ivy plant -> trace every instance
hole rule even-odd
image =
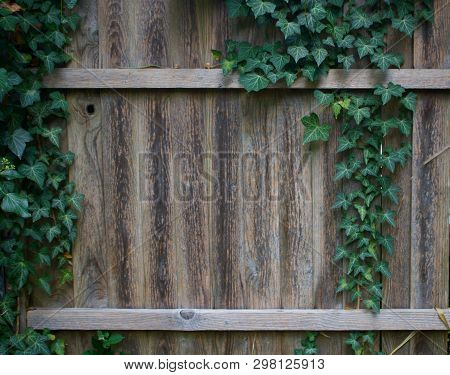
[[[70,40],[68,34],[75,30],[78,16],[71,11],[77,0],[0,0],[0,207],[1,211],[0,222],[0,264],[6,280],[4,287],[0,292],[0,354],[39,354],[62,353],[65,344],[47,332],[36,332],[29,329],[17,335],[17,297],[31,294],[33,288],[39,288],[48,294],[72,280],[71,261],[71,251],[76,235],[75,223],[83,200],[82,194],[76,192],[74,183],[68,180],[68,171],[74,159],[74,154],[61,150],[60,137],[63,130],[61,125],[67,117],[68,104],[61,92],[44,90],[42,86],[42,79],[59,65],[68,62],[71,58],[62,50]],[[56,275],[50,269],[59,269]]]
[[[316,340],[317,338],[318,333],[314,332],[307,332],[306,337],[301,340],[300,343],[300,347],[295,349],[294,352],[295,355],[314,355],[318,354],[318,349]]]
[[[240,81],[247,91],[259,91],[281,80],[290,86],[300,75],[313,82],[326,73],[331,68],[343,68],[348,70],[359,60],[383,70],[393,67],[399,68],[403,61],[402,55],[386,51],[386,34],[389,26],[411,37],[416,25],[432,18],[432,0],[417,1],[413,0],[392,0],[388,1],[366,0],[362,3],[354,0],[304,0],[300,1],[284,0],[225,0],[230,17],[253,17],[259,25],[272,24],[278,30],[280,41],[257,46],[244,41],[227,40],[224,57],[221,63],[224,73],[228,74],[235,70],[240,73]]]
[[[124,336],[120,334],[116,333],[111,333],[107,331],[97,331],[95,335],[91,339],[92,348],[89,349],[83,352],[84,355],[112,355],[116,354],[114,348],[116,346],[122,342],[124,338]]]
[[[372,94],[358,95],[343,92],[327,94],[317,90],[314,93],[320,104],[330,107],[340,125],[340,133],[338,139],[337,152],[343,155],[343,160],[336,165],[335,181],[351,181],[352,188],[338,193],[336,200],[332,208],[340,210],[342,214],[340,226],[344,236],[343,243],[336,247],[335,262],[344,261],[345,275],[340,278],[336,292],[350,292],[351,299],[359,306],[361,300],[365,307],[378,312],[381,306],[382,292],[381,276],[388,278],[392,276],[386,259],[394,252],[393,237],[382,232],[383,227],[395,227],[395,211],[380,204],[382,199],[395,204],[399,203],[400,188],[392,182],[392,176],[399,167],[403,166],[411,155],[411,146],[406,137],[412,132],[412,114],[416,97],[414,93],[408,93],[400,86],[390,83],[385,87],[377,85]],[[325,126],[318,121],[318,116],[314,114],[301,119],[306,128],[305,135],[305,142],[323,138],[311,138],[307,135],[319,132]],[[394,132],[405,136],[405,141],[398,147],[386,146],[386,139]],[[388,103],[393,102],[397,111],[396,115],[385,116],[382,109]],[[317,119],[313,125],[304,121],[315,115]]]

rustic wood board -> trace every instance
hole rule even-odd
[[[395,309],[389,310],[383,309],[377,314],[366,310],[318,309],[297,310],[287,309],[246,309],[237,310],[225,309],[105,309],[67,308],[69,309],[37,309],[28,311],[28,324],[35,329],[49,328],[55,330],[96,330],[100,329],[117,330],[153,330],[176,331],[297,331],[309,330],[330,331],[365,330],[435,330],[446,331],[446,327],[434,309]],[[450,320],[450,309],[446,309],[443,314]]]
[[[120,88],[149,89],[242,89],[238,75],[224,76],[221,69],[131,69],[127,68],[115,69],[108,68],[100,69],[80,69],[65,68],[59,69],[44,79],[44,86],[48,88],[92,89],[116,89]],[[327,75],[315,82],[310,82],[305,78],[298,78],[289,89],[371,89],[377,84],[387,85],[390,81],[409,89],[450,89],[450,71],[446,69],[392,69],[385,72],[372,69],[355,69],[347,71],[338,69],[331,69]],[[285,88],[283,84],[270,85],[268,89]]]

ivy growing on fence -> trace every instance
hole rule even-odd
[[[77,234],[75,224],[84,197],[76,191],[74,184],[68,180],[68,170],[74,159],[73,153],[62,151],[60,143],[60,136],[63,130],[59,125],[67,116],[68,104],[61,92],[42,90],[42,79],[59,65],[68,62],[71,58],[62,50],[70,40],[68,36],[76,27],[79,16],[70,12],[78,0],[0,0],[0,197],[1,205],[0,228],[0,354],[64,354],[64,342],[47,331],[39,332],[27,329],[19,334],[17,318],[18,298],[26,298],[34,288],[41,288],[47,295],[72,280],[71,261],[71,250]],[[56,275],[49,269],[58,269]]]
[[[389,201],[397,205],[400,188],[392,183],[392,176],[399,166],[403,166],[411,154],[411,146],[408,142],[416,99],[415,94],[392,82],[385,87],[378,84],[368,96],[342,92],[328,93],[316,90],[314,95],[319,104],[330,108],[339,125],[337,152],[344,154],[344,160],[336,165],[336,181],[348,181],[347,188],[339,193],[332,208],[342,210],[340,228],[344,234],[344,240],[336,249],[335,262],[342,262],[344,270],[337,286],[337,292],[347,292],[358,309],[363,306],[376,312],[381,308],[383,294],[380,276],[391,277],[387,259],[394,251],[394,239],[382,229],[386,226],[395,226],[395,211],[385,207],[382,202]],[[386,36],[389,28],[395,29],[409,37],[420,23],[432,20],[432,0],[419,1],[411,0],[367,0],[363,2],[352,0],[225,0],[230,17],[254,18],[260,26],[274,26],[278,31],[279,41],[254,46],[246,41],[227,40],[224,57],[217,51],[213,51],[214,56],[221,59],[221,65],[225,75],[237,70],[242,84],[247,91],[259,91],[281,80],[290,87],[300,76],[314,82],[331,68],[377,68],[383,70],[393,67],[399,69],[403,62],[402,56],[391,52],[386,44]],[[328,140],[332,126],[321,122],[318,114],[312,113],[300,119],[304,127],[304,143]],[[374,353],[374,333],[355,333],[346,340],[356,354]],[[387,147],[385,140],[394,131],[404,136],[404,143],[399,147]],[[388,104],[397,110],[396,115],[385,117],[383,107]]]

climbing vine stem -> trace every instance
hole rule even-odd
[[[377,85],[369,94],[357,95],[351,92],[324,92],[316,90],[314,95],[319,105],[330,108],[339,127],[337,151],[344,159],[336,165],[335,181],[347,181],[331,209],[339,209],[342,214],[339,226],[343,233],[343,241],[337,246],[334,261],[343,263],[343,274],[337,285],[337,293],[347,292],[357,308],[364,307],[378,312],[382,304],[382,277],[392,277],[387,263],[394,250],[394,238],[386,232],[385,227],[394,226],[396,212],[382,203],[398,204],[400,188],[393,183],[393,175],[399,167],[403,166],[411,155],[411,146],[408,141],[412,126],[412,116],[416,101],[416,95],[391,82],[387,86]],[[354,66],[377,68],[384,71],[391,67],[400,68],[403,62],[402,55],[390,52],[386,42],[388,29],[394,29],[410,37],[419,23],[432,20],[433,1],[397,0],[384,1],[372,0],[358,2],[351,0],[225,0],[230,17],[254,18],[259,27],[275,26],[280,40],[255,46],[246,41],[226,40],[224,55],[215,50],[212,55],[221,61],[221,66],[225,75],[237,70],[242,84],[247,91],[259,91],[281,80],[289,86],[300,76],[313,81],[328,73],[330,68],[350,69]],[[303,144],[328,140],[333,126],[321,122],[318,114],[314,112],[300,120],[305,128]],[[356,354],[374,353],[374,334],[353,332],[346,340]],[[388,146],[385,139],[395,133],[404,138],[400,147]],[[389,104],[391,116],[386,116],[383,108]],[[309,336],[313,342],[316,336]]]

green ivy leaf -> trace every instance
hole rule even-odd
[[[7,139],[7,145],[11,152],[12,152],[20,159],[21,159],[27,143],[32,141],[32,137],[29,132],[21,128],[17,128]]]
[[[383,105],[384,105],[389,102],[392,96],[397,97],[401,97],[405,90],[405,89],[398,85],[396,85],[391,82],[389,82],[388,86],[384,87],[380,85],[376,85],[375,88],[374,94],[377,95],[381,96],[382,101]]]
[[[252,91],[256,92],[261,90],[265,88],[269,85],[269,80],[265,77],[262,75],[255,73],[247,73],[249,74],[245,74],[240,77],[240,82],[248,92],[252,92]]]
[[[30,106],[40,100],[40,92],[39,90],[41,86],[39,82],[38,81],[34,81],[30,87],[26,88],[20,90],[20,99],[22,107],[26,107]]]
[[[248,8],[244,3],[242,0],[225,0],[226,6],[227,6],[228,14],[230,18],[242,17],[247,15],[248,13]]]
[[[255,18],[263,15],[267,13],[272,13],[275,11],[276,5],[273,3],[268,1],[260,0],[247,0],[247,4],[251,9],[254,14]]]
[[[348,114],[353,117],[358,125],[359,125],[364,118],[370,118],[370,110],[368,107],[364,107],[360,108],[353,104],[349,104]]]
[[[67,112],[68,108],[68,103],[65,99],[65,97],[58,91],[57,91],[50,93],[49,97],[53,100],[52,101],[50,108],[54,110],[62,110],[63,112]]]
[[[59,147],[59,141],[60,143],[59,137],[62,131],[62,129],[57,127],[55,127],[48,129],[46,128],[42,129],[42,133],[41,131],[42,136],[50,140],[51,143],[58,147]]]
[[[45,234],[48,241],[50,243],[58,236],[62,233],[61,232],[60,228],[56,225],[55,226],[49,227],[48,228]]]
[[[319,118],[316,113],[312,113],[310,116],[306,116],[301,119],[302,123],[306,128],[304,136],[303,143],[304,144],[314,141],[318,141],[320,140],[324,141],[328,140],[330,131],[331,130],[331,126],[327,124],[320,124]]]
[[[22,164],[19,168],[19,172],[26,177],[32,181],[36,182],[41,189],[43,188],[45,177],[45,175],[47,171],[47,167],[44,163],[40,162],[37,162],[32,165]]]
[[[375,271],[379,273],[388,278],[389,278],[392,276],[390,271],[389,271],[387,263],[384,261],[379,261],[375,267]]]
[[[28,211],[28,199],[25,197],[15,193],[8,193],[3,196],[1,207],[3,211],[16,214],[24,218],[30,217],[32,215]]]
[[[407,94],[406,97],[402,98],[400,102],[405,108],[411,111],[414,111],[416,106],[416,94],[415,94],[411,92]]]
[[[380,235],[377,239],[378,244],[384,248],[387,251],[389,255],[392,255],[393,253],[394,247],[393,242],[394,244],[394,240],[392,236],[390,235],[382,236]]]
[[[320,105],[323,105],[327,106],[331,104],[334,100],[334,94],[332,93],[323,93],[323,92],[319,90],[315,90],[314,92],[314,96]]]
[[[352,204],[352,202],[345,193],[338,193],[337,196],[336,200],[332,207],[333,209],[340,208],[347,210]]]
[[[326,49],[322,48],[316,48],[312,50],[312,54],[316,63],[319,67],[328,55],[328,51]]]
[[[415,27],[415,19],[412,15],[408,14],[401,18],[393,18],[392,21],[392,27],[406,34],[411,37],[413,34]]]
[[[300,46],[292,46],[288,47],[288,54],[292,56],[293,57],[295,62],[297,63],[300,59],[304,58],[309,55],[307,54],[309,53],[307,49],[303,46],[299,45]]]
[[[299,34],[300,34],[300,26],[297,22],[289,21],[284,18],[283,18],[279,20],[278,20],[276,24],[277,27],[280,28],[286,39],[294,35]]]
[[[270,58],[270,62],[273,64],[276,69],[276,70],[281,71],[288,62],[289,64],[290,58],[290,57],[286,55],[280,54],[276,54]]]
[[[383,223],[387,222],[389,224],[393,227],[395,227],[395,220],[394,222],[395,211],[393,211],[389,209],[387,209],[387,210],[381,213],[380,216],[380,222]]]

